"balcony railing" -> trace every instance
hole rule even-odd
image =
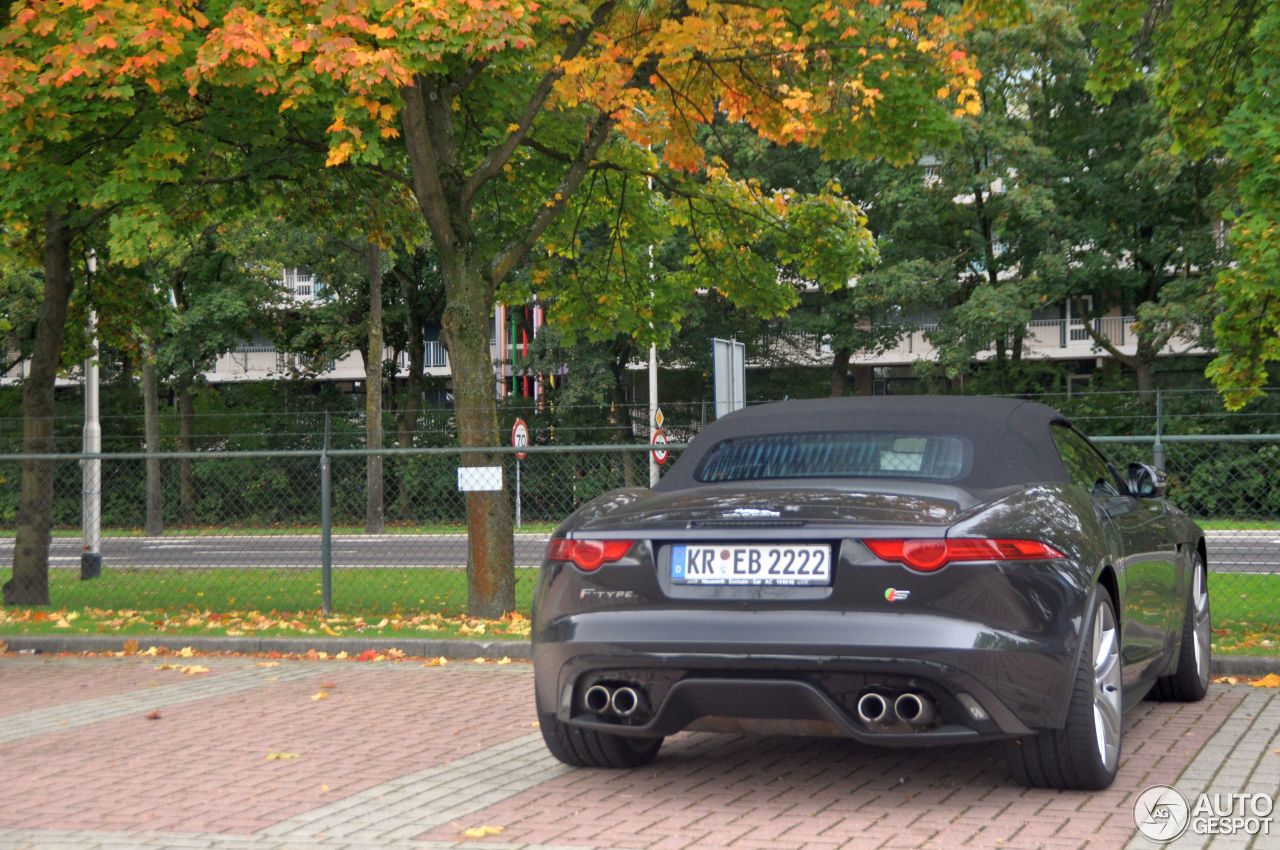
[[[1036,320],[1029,323],[1027,340],[1036,348],[1058,347],[1063,349],[1083,344],[1092,348],[1094,344],[1089,329],[1119,348],[1135,342],[1132,327],[1135,318],[1131,316],[1112,316],[1088,320],[1077,319],[1063,320]]]
[[[1094,357],[1106,353],[1094,340],[1090,330],[1125,354],[1133,353],[1138,342],[1132,328],[1136,318],[1129,316],[1108,316],[1089,320],[1073,319],[1037,320],[1029,322],[1023,340],[1023,354],[1057,359]],[[830,362],[832,351],[829,343],[813,332],[769,336],[747,353],[751,366],[765,366],[780,363],[817,366]],[[864,365],[905,365],[917,360],[929,358],[936,350],[926,334],[939,326],[935,324],[907,326],[897,344],[881,353],[858,353],[853,360]],[[1194,339],[1179,337],[1171,341],[1167,350],[1202,353],[1206,351]],[[979,360],[990,355],[990,351],[978,354]]]

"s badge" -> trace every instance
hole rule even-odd
[[[910,597],[911,593],[907,590],[897,589],[890,587],[885,590],[884,595],[885,599],[890,602],[904,601]]]

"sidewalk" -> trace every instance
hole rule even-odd
[[[286,850],[290,848],[490,849],[494,850],[736,847],[744,850],[866,848],[1141,848],[1158,846],[1136,839],[1131,807],[1140,791],[1159,782],[1186,792],[1280,791],[1280,698],[1275,691],[1215,685],[1206,701],[1191,705],[1144,703],[1126,717],[1125,760],[1114,788],[1093,794],[1025,790],[1011,781],[998,746],[917,750],[878,749],[843,741],[687,734],[670,739],[654,765],[630,772],[570,770],[547,756],[536,727],[532,703],[532,671],[526,663],[312,662],[217,656],[96,658],[0,656],[0,848],[190,848],[194,850]],[[1274,837],[1215,840],[1214,847],[1280,847]]]

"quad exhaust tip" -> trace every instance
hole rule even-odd
[[[636,711],[639,705],[639,695],[633,688],[624,686],[617,689],[613,692],[610,702],[610,706],[616,714],[622,717],[629,717]]]
[[[888,697],[873,691],[868,691],[861,696],[856,705],[857,716],[864,724],[871,725],[889,724],[897,721],[912,726],[923,726],[932,722],[937,714],[933,701],[923,694],[911,692],[902,693],[891,701]]]
[[[601,715],[611,712],[620,717],[631,717],[640,707],[640,695],[635,688],[624,686],[613,689],[601,684],[596,684],[587,689],[583,698],[583,703],[588,710],[596,714]]]
[[[593,685],[585,692],[584,699],[584,703],[587,709],[597,714],[605,712],[610,706],[612,700],[612,696],[609,690],[605,687],[601,685]]]
[[[935,715],[934,707],[931,701],[919,694],[909,692],[899,695],[894,702],[894,712],[898,719],[911,725],[916,726],[926,725],[932,721]]]
[[[889,710],[889,702],[881,695],[874,692],[869,692],[862,695],[857,704],[857,712],[859,719],[868,724],[882,723],[886,720]]]

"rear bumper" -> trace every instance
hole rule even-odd
[[[575,725],[631,735],[669,735],[707,717],[749,720],[817,721],[838,734],[873,743],[900,745],[948,744],[1021,735],[1062,726],[1074,668],[1076,641],[1065,636],[1036,639],[973,622],[929,614],[848,612],[804,610],[704,610],[640,609],[585,612],[541,623],[533,634],[538,710]],[[909,691],[927,697],[937,708],[938,719],[926,727],[868,724],[857,718],[857,698],[871,690],[890,698]],[[592,684],[637,686],[643,696],[643,709],[627,719],[586,710],[582,696]]]

